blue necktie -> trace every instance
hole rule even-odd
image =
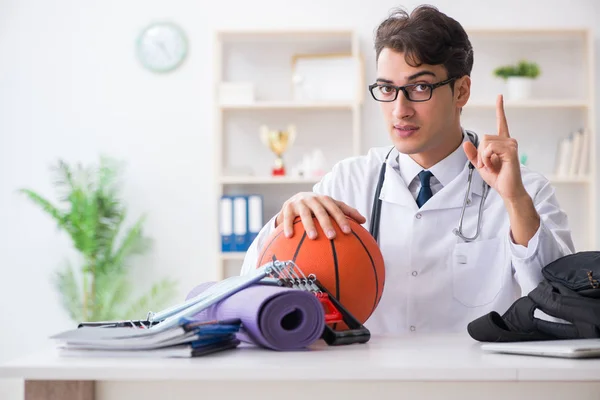
[[[432,191],[430,187],[430,178],[434,175],[429,171],[422,170],[418,175],[421,185],[421,187],[416,200],[418,207],[420,208],[433,196]]]

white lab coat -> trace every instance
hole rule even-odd
[[[420,209],[399,173],[392,168],[389,160],[380,197],[382,201],[379,237],[380,248],[385,262],[386,275],[383,295],[378,306],[365,325],[374,334],[386,334],[465,331],[469,322],[491,311],[502,313],[519,297],[528,293],[542,280],[541,268],[557,258],[575,252],[566,216],[558,204],[553,188],[545,177],[522,166],[522,180],[541,217],[540,227],[526,248],[512,243],[509,232],[509,219],[502,198],[491,188],[483,209],[480,237],[475,242],[465,243],[451,232],[457,227],[467,187],[468,164],[454,180],[437,193]],[[363,226],[368,230],[376,185],[381,166],[391,146],[371,149],[366,156],[349,158],[338,163],[314,188],[314,192],[330,196],[356,208],[368,220]],[[483,180],[475,170],[462,230],[466,236],[472,236],[475,231]],[[274,228],[274,217],[264,227],[249,249],[242,267],[242,274],[256,268],[257,251]]]

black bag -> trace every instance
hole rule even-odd
[[[600,338],[600,251],[587,251],[564,256],[549,264],[541,270],[545,279],[532,291],[526,296],[519,299],[501,316],[495,311],[476,319],[468,324],[467,331],[473,339],[484,342],[504,342],[590,338]],[[552,322],[533,317],[537,308],[550,316],[558,318],[567,322]]]

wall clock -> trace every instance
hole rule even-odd
[[[180,66],[186,57],[188,50],[188,45],[186,36],[182,29],[174,23],[168,22],[160,22],[151,24],[142,31],[137,41],[136,48],[138,58],[144,67],[154,72],[168,72],[173,70]]]

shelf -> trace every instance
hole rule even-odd
[[[307,103],[290,101],[288,102],[258,102],[251,104],[232,104],[228,105],[226,104],[220,105],[221,110],[280,110],[284,109],[293,110],[351,110],[359,105],[352,102],[311,102]]]
[[[587,34],[589,30],[586,28],[557,28],[553,27],[543,28],[510,28],[500,27],[496,28],[480,27],[473,27],[469,28],[465,27],[466,32],[469,36],[482,35],[487,35],[495,37],[502,36],[521,36],[526,35],[550,37],[555,35],[580,37]]]
[[[320,181],[321,178],[313,178],[291,177],[282,177],[260,176],[224,176],[220,178],[220,182],[224,184],[314,184]]]
[[[224,104],[219,107],[224,110],[280,110],[284,109],[293,110],[309,110],[313,109],[318,110],[351,110],[359,105],[351,102],[312,102],[306,103],[289,101],[291,102],[259,102],[251,104]],[[534,99],[530,100],[504,100],[504,108],[588,108],[590,103],[583,100],[555,100]],[[496,105],[495,101],[482,101],[477,100],[468,102],[464,109],[481,108],[489,108],[494,109]]]
[[[246,252],[223,252],[221,253],[220,254],[220,258],[224,261],[243,261],[246,254]]]
[[[331,29],[325,28],[323,29],[311,29],[307,30],[297,29],[233,29],[217,31],[217,38],[223,41],[230,42],[252,42],[256,43],[267,42],[304,42],[342,39],[349,40],[356,34],[352,29]]]
[[[271,177],[267,176],[261,177],[230,177],[222,177],[220,181],[224,184],[315,184],[319,182],[321,178],[316,178],[308,179],[304,178],[282,177]],[[546,178],[552,183],[590,183],[590,176],[564,176],[546,175]]]
[[[574,177],[568,176],[567,176],[545,175],[547,176],[546,177],[550,182],[554,184],[559,183],[584,183],[586,184],[591,182],[591,180],[589,176],[572,176]]]
[[[517,100],[513,101],[509,100],[504,100],[504,108],[589,108],[589,103],[582,100],[548,100],[536,99],[534,100]],[[486,108],[495,109],[496,105],[495,100],[494,102],[478,101],[470,101],[465,107],[466,110],[473,108]]]

